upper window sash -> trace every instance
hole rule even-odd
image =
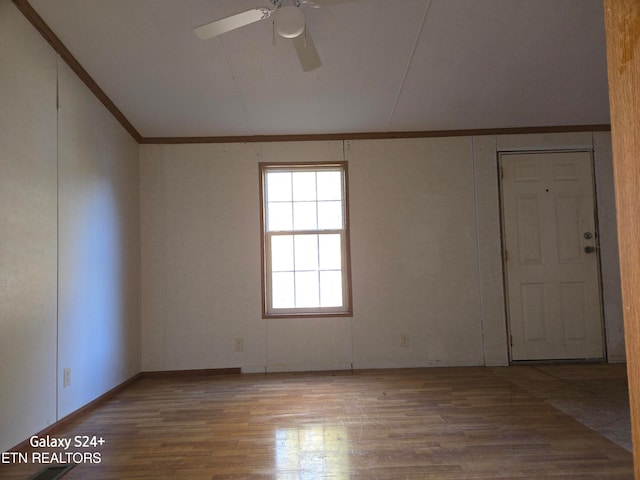
[[[338,163],[314,167],[300,167],[293,165],[264,167],[262,182],[264,186],[263,198],[264,206],[264,231],[269,232],[344,230],[346,226],[345,178],[344,167]]]

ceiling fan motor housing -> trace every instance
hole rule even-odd
[[[285,38],[296,38],[304,32],[305,24],[305,18],[304,13],[300,7],[294,4],[279,7],[274,14],[274,23],[276,32],[281,36]]]

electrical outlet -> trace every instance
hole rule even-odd
[[[63,371],[63,388],[66,388],[70,386],[71,380],[71,373],[70,368],[65,368]]]
[[[244,348],[244,339],[239,337],[237,338],[235,338],[235,342],[234,343],[236,352],[243,352]]]
[[[400,336],[400,346],[404,348],[408,348],[409,346],[409,340],[408,335],[404,334]]]

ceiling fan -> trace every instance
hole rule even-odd
[[[303,70],[307,72],[320,67],[321,63],[317,50],[306,25],[305,15],[300,5],[307,4],[314,8],[318,8],[317,4],[310,0],[271,0],[274,8],[258,7],[211,22],[194,28],[194,34],[199,38],[205,40],[273,16],[274,40],[275,42],[275,33],[284,38],[291,39]]]

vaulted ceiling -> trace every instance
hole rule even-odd
[[[269,0],[29,0],[34,9],[143,137],[188,137],[321,134],[365,132],[394,132],[608,124],[609,116],[603,11],[601,0],[315,0],[319,8],[303,5],[308,26],[322,61],[321,68],[303,73],[290,41],[279,37],[273,46],[273,26],[270,18],[204,41],[192,34],[196,26],[259,6],[274,7]]]

